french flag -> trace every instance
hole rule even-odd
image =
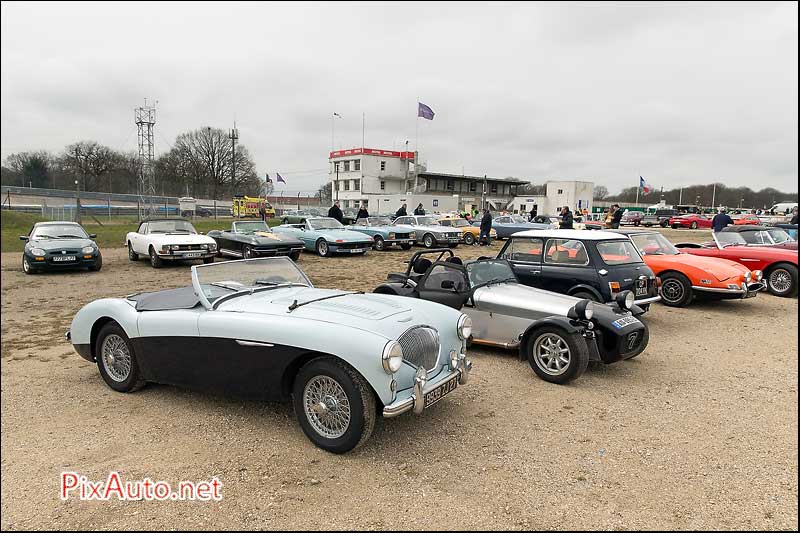
[[[650,186],[646,183],[642,176],[640,176],[639,188],[642,189],[642,190],[644,194],[648,194],[651,190]]]

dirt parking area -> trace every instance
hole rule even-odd
[[[651,329],[650,346],[638,359],[609,366],[591,365],[584,376],[566,387],[545,383],[511,353],[483,347],[470,350],[474,366],[471,382],[422,415],[380,421],[370,442],[347,456],[335,456],[315,448],[300,431],[290,405],[242,401],[153,384],[134,394],[116,394],[104,384],[95,366],[80,358],[62,338],[75,312],[90,300],[189,284],[189,267],[181,264],[154,271],[146,262],[130,263],[122,249],[105,249],[103,271],[24,276],[17,253],[2,253],[2,529],[274,529],[364,529],[796,529],[798,524],[798,301],[761,294],[757,298],[673,309],[656,304],[645,317]],[[98,482],[117,470],[127,480],[203,481],[217,476],[223,484],[221,502],[85,502],[59,499],[59,475],[69,469]],[[411,252],[395,251],[323,260],[306,252],[299,263],[317,286],[369,291],[391,271],[400,271]],[[708,232],[667,231],[670,240],[706,240]],[[490,255],[486,249],[458,247],[462,258]]]

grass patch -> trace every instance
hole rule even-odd
[[[43,217],[30,214],[3,210],[0,213],[0,222],[1,230],[0,248],[1,252],[23,252],[25,241],[18,240],[20,235],[27,235],[34,223],[46,221]],[[88,216],[84,216],[82,225],[87,232],[97,234],[96,242],[100,248],[123,247],[126,233],[136,230],[138,223],[134,217],[115,217],[110,221],[99,218],[100,224]],[[215,229],[228,229],[233,219],[229,218],[198,218],[193,223],[198,232],[206,233]],[[280,225],[280,219],[271,219],[267,221],[270,226]]]

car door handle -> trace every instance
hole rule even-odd
[[[250,341],[236,339],[236,343],[243,346],[254,347],[274,347],[274,344],[264,342]]]

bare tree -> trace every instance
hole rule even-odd
[[[607,187],[601,185],[594,187],[593,200],[604,200],[609,196],[609,192]]]
[[[64,168],[74,174],[78,180],[82,182],[84,190],[98,191],[104,188],[109,192],[111,188],[111,179],[113,172],[121,166],[121,158],[119,153],[94,141],[81,141],[67,146],[60,159]]]

